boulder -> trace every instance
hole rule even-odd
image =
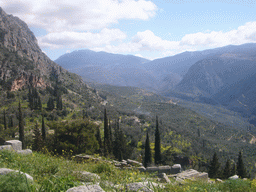
[[[5,141],[4,145],[11,145],[12,147],[15,151],[19,151],[22,150],[22,142],[18,140],[8,140],[10,141]]]
[[[131,191],[138,192],[136,191],[141,192],[153,192],[153,190],[148,187],[147,184],[148,183],[142,182],[138,182],[136,183],[131,183],[126,185],[126,186],[127,191]]]
[[[167,173],[160,173],[159,175],[158,173],[158,177],[162,180],[159,181],[166,183],[170,183],[170,181],[167,175],[165,174]]]
[[[168,164],[167,166],[160,166],[158,167],[158,171],[159,173],[163,173],[170,174],[171,172],[171,168]]]
[[[127,163],[134,166],[143,166],[143,164],[137,161],[133,160],[127,159]]]
[[[170,170],[170,174],[174,174],[181,173],[181,165],[180,164],[176,164],[172,166]]]
[[[222,183],[224,182],[220,179],[218,178],[214,181],[217,183]]]
[[[239,179],[239,176],[237,175],[235,175],[228,178],[234,180]]]
[[[97,174],[84,171],[74,171],[73,173],[80,181],[91,182],[99,182],[100,180],[100,176],[97,175]]]
[[[13,150],[12,146],[10,145],[2,145],[1,147],[0,145],[0,150]]]
[[[82,185],[84,186],[74,187],[69,189],[65,192],[104,192],[104,190],[98,185]]]
[[[29,179],[33,181],[33,177],[26,173],[21,172],[19,171],[6,168],[0,168],[0,175],[4,175],[8,174],[12,172],[16,172],[22,174],[24,174],[25,175],[27,179]]]
[[[147,169],[143,166],[136,168],[141,172],[145,172],[146,170]]]
[[[17,151],[18,154],[24,154],[22,155],[32,154],[32,150],[28,149],[23,150]]]
[[[154,172],[158,172],[159,170],[159,168],[157,167],[148,167],[147,166],[146,171],[150,173]]]
[[[184,179],[204,179],[208,180],[208,173],[204,173],[204,172],[202,173],[197,171],[193,169],[188,169],[190,170],[187,170],[177,174],[177,177]]]

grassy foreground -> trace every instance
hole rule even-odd
[[[68,160],[62,157],[58,157],[47,154],[33,152],[33,154],[27,155],[22,155],[9,151],[4,150],[0,152],[0,168],[8,168],[21,171],[27,173],[33,177],[34,181],[27,180],[23,175],[19,174],[0,175],[0,191],[10,192],[11,191],[44,191],[49,192],[54,191],[58,192],[63,191],[75,186],[83,185],[83,183],[94,183],[99,182],[101,187],[106,191],[121,191],[121,188],[125,188],[125,185],[129,183],[145,181],[150,182],[157,182],[155,177],[152,175],[141,173],[135,170],[129,170],[125,169],[123,170],[115,168],[114,166],[106,162],[95,162],[89,161],[81,163],[78,163],[72,159]],[[218,192],[222,191],[229,192],[237,192],[256,191],[256,180],[228,180],[222,183],[211,184],[203,181],[187,181],[181,185],[172,183],[168,184],[165,184],[165,188],[156,187],[152,189],[155,191],[175,191],[179,192],[183,191],[196,192]],[[98,174],[101,178],[101,181],[96,181],[83,179],[83,182],[77,173],[74,171],[86,171]],[[113,187],[119,184],[119,188]]]

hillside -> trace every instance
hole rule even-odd
[[[191,66],[187,73],[179,84],[175,86],[175,91],[192,94],[195,95],[199,95],[208,97],[212,95],[217,93],[221,89],[230,85],[232,85],[256,72],[256,66],[255,55],[256,57],[255,49],[256,45],[250,45],[252,46],[247,46],[247,50],[243,47],[237,47],[237,49],[230,52],[224,52],[220,54],[204,59],[198,62]]]
[[[86,82],[105,83],[113,85],[126,86],[134,86],[148,88],[154,84],[154,77],[149,73],[145,69],[142,64],[150,60],[130,55],[113,54],[104,52],[96,52],[89,50],[80,50],[65,54],[54,61],[64,68],[68,70],[81,76]]]
[[[104,147],[101,140],[106,140],[106,127],[110,128],[108,134],[113,136],[113,144],[121,140],[122,149],[114,150],[111,154],[111,146],[109,156],[118,159],[114,152],[119,151],[125,159],[132,158],[140,161],[144,157],[145,141],[146,134],[149,133],[151,144],[153,146],[156,118],[158,114],[162,148],[163,164],[174,164],[179,156],[188,158],[194,163],[185,165],[207,171],[209,157],[216,151],[222,154],[221,162],[227,156],[235,160],[239,150],[243,149],[246,163],[251,173],[255,174],[255,154],[250,153],[255,147],[253,131],[247,132],[247,125],[242,129],[211,120],[191,110],[181,107],[171,100],[145,90],[132,87],[119,87],[104,85],[97,85],[94,89],[85,84],[79,76],[69,72],[50,60],[40,49],[33,34],[28,28],[26,24],[17,18],[6,14],[1,9],[1,37],[0,62],[1,80],[0,111],[1,115],[0,124],[0,136],[3,140],[19,138],[19,127],[24,124],[25,146],[43,152],[48,151],[53,154],[66,156],[63,151],[68,150],[76,153],[103,154]],[[44,123],[46,136],[41,147],[35,146],[36,135],[40,138]],[[120,146],[117,144],[113,145],[113,147]],[[145,78],[139,74],[139,78]],[[129,67],[124,66],[127,70]]]

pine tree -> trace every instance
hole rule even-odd
[[[209,170],[208,173],[210,178],[217,178],[219,175],[219,171],[220,165],[216,152],[215,152],[213,156],[213,158],[210,164]]]
[[[34,134],[33,139],[32,150],[35,151],[41,151],[43,146],[43,142],[41,134],[39,128],[38,124],[36,122],[36,124],[33,131]]]
[[[41,128],[42,132],[42,138],[45,142],[46,138],[46,131],[44,119],[44,117],[42,114],[42,130]]]
[[[6,110],[4,108],[4,120],[3,118],[4,124],[4,129],[7,130],[7,126],[6,115]]]
[[[231,164],[229,158],[226,162],[222,175],[223,179],[228,179],[231,175]]]
[[[145,153],[144,162],[144,166],[146,167],[152,163],[151,158],[151,153],[150,144],[148,132],[147,132],[145,144]]]
[[[161,163],[161,145],[160,136],[158,124],[158,118],[156,115],[156,123],[155,138],[155,164],[157,165]]]
[[[237,175],[241,178],[246,178],[247,177],[246,170],[244,166],[242,155],[242,154],[241,150],[239,153],[237,165]]]
[[[22,111],[20,101],[19,102],[19,109],[18,107],[19,113],[19,139],[22,143],[22,149],[26,148],[25,147],[24,129],[24,125]]]

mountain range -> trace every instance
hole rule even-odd
[[[56,60],[55,62],[72,72],[79,74],[85,81],[89,82],[122,86],[131,86],[149,90],[168,97],[174,97],[182,99],[216,105],[221,105],[230,109],[251,115],[255,113],[255,100],[252,95],[255,91],[254,81],[256,72],[256,44],[251,43],[240,45],[232,45],[208,50],[192,52],[185,52],[180,54],[151,61],[136,56],[115,54],[103,52],[96,52],[88,50],[80,50],[65,54]]]

